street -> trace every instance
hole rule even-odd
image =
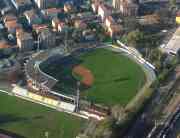
[[[175,91],[177,87],[178,85],[179,87],[179,81],[174,87],[175,80],[173,79],[168,82],[168,84],[164,85],[167,87],[163,87],[163,86],[155,92],[150,101],[144,108],[144,110],[141,115],[139,115],[133,124],[128,131],[124,137],[125,138],[146,138],[152,130],[154,126],[155,121],[154,118],[154,112],[157,110],[162,110],[160,109],[165,107],[162,107],[166,105],[164,105],[164,101],[167,101]],[[159,128],[155,130],[156,132],[154,133],[159,133],[160,130],[158,130]],[[173,90],[172,88],[173,86]],[[158,121],[157,123],[159,123]],[[153,136],[152,138],[154,138]]]

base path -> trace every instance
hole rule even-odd
[[[92,85],[94,81],[94,77],[90,70],[89,70],[85,67],[81,65],[77,65],[79,66],[75,66],[73,69],[73,73],[74,73],[82,77],[82,78],[81,82],[85,85],[89,87],[92,86]]]

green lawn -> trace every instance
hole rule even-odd
[[[9,96],[5,94],[0,93],[0,129],[1,129],[15,133],[16,133],[27,138],[45,138],[45,132],[48,131],[49,133],[49,138],[73,138],[79,133],[83,126],[85,122],[85,120],[70,115],[65,113],[55,111],[40,105],[29,102],[15,97]]]
[[[98,49],[94,51],[86,54],[82,54],[82,56],[80,56],[80,59],[83,60],[82,65],[88,68],[93,73],[95,80],[95,81],[92,87],[82,92],[86,98],[97,103],[105,104],[108,105],[112,105],[117,104],[126,105],[136,94],[140,88],[144,84],[145,78],[144,74],[139,65],[132,61],[128,58],[124,56],[106,49]]]
[[[45,63],[41,64],[41,69],[47,73],[57,78],[59,81],[55,87],[55,88],[60,90],[67,94],[76,89],[77,85],[76,84],[77,79],[82,79],[76,75],[74,77],[72,71],[73,67],[80,64],[91,70],[92,73],[95,79],[94,84],[89,88],[81,91],[81,96],[96,103],[108,105],[113,105],[117,104],[126,105],[137,93],[140,88],[141,88],[145,81],[145,77],[144,73],[139,65],[138,65],[127,57],[118,53],[113,52],[112,50],[102,49],[97,49],[92,51],[83,53],[77,56],[71,56],[66,59],[55,59],[58,61],[51,63]]]

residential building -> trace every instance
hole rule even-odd
[[[121,33],[122,31],[122,26],[120,25],[114,24],[109,26],[107,31],[109,32],[107,33],[111,36],[109,37],[112,37]]]
[[[163,50],[161,51],[172,55],[176,55],[178,51],[179,49],[180,51],[180,44],[179,46],[180,42],[180,28],[179,26],[175,32],[172,37],[166,45],[165,44],[160,46],[160,49]]]
[[[48,48],[56,46],[55,45],[55,41],[56,39],[54,35],[50,30],[46,29],[44,30],[42,30],[39,35],[39,42],[41,46],[41,48]]]
[[[136,2],[137,1],[129,0],[113,0],[113,4],[112,4],[114,8],[118,11],[120,11],[122,15],[127,16],[136,16],[138,14],[138,10],[139,6]]]
[[[78,6],[82,4],[83,2],[83,0],[34,0],[39,9],[46,9],[50,7],[55,7],[51,5],[65,4],[68,3],[72,3],[74,5]]]
[[[5,41],[1,40],[0,43],[0,49],[6,49],[12,47]]]
[[[76,20],[74,24],[75,28],[80,29],[86,29],[87,28],[87,24],[82,20]]]
[[[7,16],[6,14],[3,20],[4,23],[8,21],[17,20],[17,17],[15,15],[11,14],[7,14]]]
[[[37,33],[35,34],[39,34],[42,30],[47,29],[48,29],[48,25],[44,24],[39,24],[41,25],[35,24],[33,25],[32,26],[33,30]]]
[[[31,9],[33,10],[29,10],[25,12],[24,13],[24,14],[27,20],[29,25],[37,24],[41,24],[42,22],[41,18],[36,14],[35,10]]]
[[[21,67],[19,63],[16,60],[8,58],[3,58],[5,59],[1,59],[0,62],[0,80],[7,80],[13,83],[16,83],[18,79],[18,75],[19,75],[21,71],[22,74],[21,69]],[[4,134],[0,134],[0,138],[13,138],[9,136]]]
[[[170,1],[168,0],[139,0],[139,3],[143,3],[141,4],[148,2],[154,2],[157,3],[155,2],[167,3]],[[179,4],[180,2],[180,0],[176,0],[176,3]]]
[[[7,30],[10,34],[15,34],[16,33],[16,29],[23,27],[21,26],[22,25],[18,23],[17,18],[17,17],[11,14],[5,16],[3,22],[4,20],[4,24]]]
[[[18,51],[17,47],[15,46],[17,45],[13,45],[9,44],[6,40],[0,40],[0,58],[4,57],[5,56],[9,56],[13,53]]]
[[[0,31],[4,30],[4,26],[1,22],[0,25]]]
[[[112,17],[112,16],[109,16],[105,18],[105,26],[107,27],[109,27],[116,22],[114,20]]]
[[[0,43],[0,58],[4,56],[4,55],[8,55],[12,54],[13,50],[14,47],[8,44],[5,40],[1,40]]]
[[[23,31],[21,30],[17,30],[17,37],[16,35],[17,39],[17,46],[19,47],[20,51],[28,51],[33,50],[34,42],[33,38],[31,34]]]
[[[149,15],[141,16],[139,20],[139,23],[142,25],[153,25],[161,23],[160,22],[160,16],[157,14],[151,14]]]
[[[73,0],[73,4],[78,7],[81,5],[82,5],[84,0]]]
[[[57,18],[53,18],[52,22],[52,26],[54,30],[55,31],[62,32],[66,26],[64,21],[61,21]]]
[[[1,8],[1,12],[0,12],[3,16],[11,12],[13,12],[13,8],[9,6],[4,7],[2,10]]]
[[[34,0],[39,9],[44,9],[48,7],[47,5],[48,5],[49,0]]]
[[[83,36],[85,41],[95,41],[96,39],[96,32],[90,29],[86,29],[88,30],[84,30],[82,33],[82,37]]]
[[[41,10],[42,13],[46,19],[51,19],[57,17],[59,16],[57,15],[63,11],[63,9],[57,8],[50,8],[48,9]]]
[[[101,18],[103,20],[108,16],[112,13],[111,12],[106,5],[102,4],[100,4],[98,8],[98,14]]]
[[[72,12],[74,7],[73,7],[72,3],[65,3],[64,6],[64,12],[69,13],[67,12]]]
[[[11,0],[11,1],[16,9],[16,10],[21,11],[23,11],[31,8],[32,7],[32,3],[31,0]]]
[[[97,13],[98,12],[98,8],[101,3],[103,3],[99,0],[94,0],[91,5],[91,7],[94,13]]]
[[[64,22],[59,22],[58,25],[58,30],[59,32],[63,32],[69,27],[66,26]]]
[[[55,18],[53,18],[51,23],[54,30],[57,31],[58,29],[58,25],[60,21],[56,16]]]
[[[179,26],[180,22],[180,12],[179,10],[176,14],[176,22]]]
[[[16,38],[20,36],[24,31],[23,32],[23,28],[18,28],[16,31]]]

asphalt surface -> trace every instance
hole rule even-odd
[[[177,138],[177,135],[180,135],[180,117],[176,122],[174,127],[173,130],[172,130],[168,133],[167,138]]]
[[[168,84],[164,84],[167,86],[161,88],[157,91],[154,94],[151,100],[144,109],[144,110],[141,115],[139,115],[128,131],[126,136],[123,137],[126,138],[146,138],[153,128],[154,126],[154,121],[155,123],[152,112],[156,109],[157,106],[157,109],[159,105],[163,103],[164,98],[168,98],[166,97],[170,95],[175,91],[173,90],[168,89],[173,86],[173,83],[171,83],[175,80],[171,80]],[[158,134],[163,128],[163,126],[156,129],[155,134],[150,138],[156,138]],[[173,138],[174,137],[170,137],[174,134],[174,129],[171,130],[173,130],[171,133],[169,138]],[[177,131],[180,126],[178,123],[177,125]],[[165,93],[164,97],[163,95],[162,97],[162,93]]]

